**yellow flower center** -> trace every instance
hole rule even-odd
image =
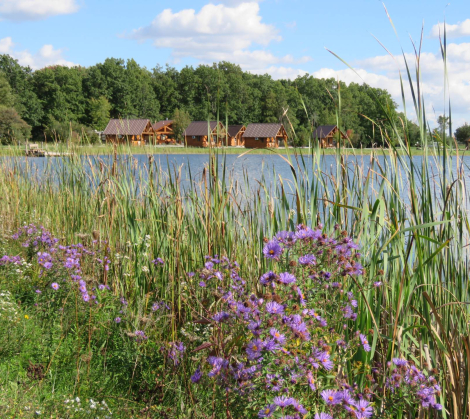
[[[259,350],[258,349],[256,345],[253,345],[252,349],[255,351]]]
[[[270,413],[270,409],[269,408],[265,410],[265,414],[269,414]]]
[[[269,254],[272,254],[270,255],[274,254],[274,250],[271,249],[269,252]]]
[[[333,397],[331,396],[329,396],[328,399],[329,401],[333,401]]]
[[[277,338],[281,337],[280,336],[280,335],[277,331],[275,334],[276,339]]]
[[[363,412],[366,410],[363,406],[361,409],[362,413]]]

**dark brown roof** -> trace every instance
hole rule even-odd
[[[265,138],[276,137],[283,124],[277,123],[253,123],[249,124],[243,136],[249,138]]]
[[[156,130],[160,129],[164,127],[173,123],[173,120],[165,120],[157,122],[156,123],[152,125],[153,129]]]
[[[187,136],[204,136],[208,134],[209,128],[208,130],[209,122],[207,121],[194,121],[188,126],[185,132],[186,137]],[[212,132],[217,126],[217,121],[210,121],[210,131]]]
[[[140,135],[144,132],[146,127],[149,122],[149,119],[111,119],[108,124],[103,133],[105,135]]]
[[[317,139],[321,139],[326,137],[338,126],[334,125],[324,125],[317,127],[315,131],[313,133],[313,138]]]
[[[228,133],[230,137],[235,137],[244,126],[245,125],[229,125],[228,128]]]

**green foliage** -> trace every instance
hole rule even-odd
[[[1,73],[0,74],[0,106],[6,107],[9,108],[13,107],[14,103],[14,97],[12,93],[12,90],[5,76]]]
[[[455,137],[458,142],[462,142],[463,143],[470,139],[470,124],[469,126],[466,122],[464,125],[458,128],[455,132]]]
[[[24,121],[20,117],[18,113],[15,109],[2,106],[0,106],[0,142],[5,145],[16,143],[25,141],[30,136],[31,132],[31,127]]]
[[[106,127],[108,123],[110,118],[110,114],[111,106],[108,100],[104,96],[100,96],[98,99],[92,98],[89,101],[89,114],[90,126],[96,130],[103,131]]]
[[[253,122],[283,122],[294,145],[306,145],[313,126],[339,123],[343,131],[353,129],[360,145],[383,144],[379,131],[390,129],[384,113],[383,106],[396,115],[396,106],[388,91],[354,83],[348,84],[331,79],[317,79],[309,75],[300,76],[294,80],[273,80],[271,76],[246,73],[237,65],[226,62],[211,65],[187,66],[179,71],[170,66],[162,67],[158,66],[149,71],[132,60],[109,58],[103,62],[87,68],[79,67],[71,68],[56,66],[35,71],[21,66],[8,55],[0,55],[0,71],[6,75],[14,97],[14,106],[22,118],[32,126],[34,136],[40,136],[53,120],[66,123],[70,121],[102,130],[108,115],[113,118],[148,118],[154,121],[162,118],[172,118],[176,110],[187,112],[190,120],[205,120],[219,117],[222,122],[228,119],[229,124],[247,124]]]
[[[176,109],[172,117],[173,123],[173,129],[177,141],[184,141],[184,132],[191,122],[190,118],[189,113],[183,110]]]
[[[92,129],[77,122],[63,122],[52,119],[45,131],[45,134],[48,141],[55,142],[69,142],[77,144],[82,143],[88,144],[99,142],[99,137]]]

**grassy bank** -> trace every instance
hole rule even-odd
[[[148,155],[196,154],[209,154],[211,150],[200,148],[172,146],[120,146],[115,149],[110,145],[73,146],[68,148],[64,144],[41,146],[42,149],[52,152],[56,152],[80,155],[112,155],[116,152],[118,154],[141,155],[143,154]],[[219,149],[219,153],[239,155],[245,153],[260,155],[273,155],[273,150],[253,149],[248,149],[236,147],[226,147]],[[408,150],[397,149],[398,154],[405,155],[422,156],[428,154],[439,154],[438,150],[431,147],[427,152],[421,148],[412,147]],[[382,149],[363,148],[365,149],[341,148],[341,154],[346,155],[369,155],[372,153],[380,153]],[[14,146],[0,146],[0,156],[21,156],[25,154],[25,148]],[[288,154],[309,155],[312,151],[307,148],[291,148],[287,150],[283,148],[278,149],[274,152],[285,155]],[[452,155],[461,154],[466,154],[465,146],[461,146],[457,149],[448,149],[447,153]],[[330,155],[336,155],[337,149],[323,149],[321,154]]]
[[[121,417],[207,417],[213,413],[254,415],[249,403],[244,404],[237,397],[220,393],[215,399],[211,384],[196,391],[188,378],[211,351],[200,349],[191,353],[177,366],[168,363],[159,348],[183,341],[190,348],[217,341],[220,332],[194,322],[209,315],[199,280],[186,275],[204,265],[206,255],[225,256],[240,263],[240,274],[248,290],[258,295],[266,295],[258,278],[274,266],[263,255],[264,238],[273,237],[278,230],[295,230],[298,224],[314,226],[321,222],[325,234],[333,234],[337,225],[361,244],[361,262],[367,268],[360,278],[343,282],[346,290],[355,291],[359,305],[353,330],[366,331],[373,349],[365,355],[356,354],[344,364],[343,379],[357,382],[362,393],[368,387],[375,394],[384,386],[388,376],[371,381],[368,364],[385,371],[391,358],[406,358],[423,370],[434,371],[442,387],[438,402],[446,409],[439,413],[445,417],[467,417],[467,393],[470,387],[468,348],[468,300],[466,167],[456,163],[460,171],[452,172],[452,164],[445,167],[452,153],[425,157],[419,167],[391,150],[383,164],[373,152],[369,163],[363,161],[346,164],[341,155],[336,155],[336,172],[324,174],[320,165],[322,151],[313,152],[311,160],[297,156],[301,170],[293,170],[294,185],[280,179],[274,186],[261,175],[259,183],[246,176],[242,182],[253,192],[248,197],[217,162],[223,155],[212,155],[209,165],[198,179],[191,175],[177,172],[161,173],[150,158],[147,166],[137,168],[137,177],[127,176],[133,162],[118,160],[109,165],[87,167],[87,163],[73,158],[60,168],[51,166],[40,183],[28,176],[17,160],[4,161],[0,167],[1,227],[5,255],[24,255],[24,263],[33,266],[0,272],[3,292],[10,292],[16,323],[2,332],[3,347],[11,348],[0,356],[3,417],[17,417],[24,404],[60,416],[64,399],[103,399]],[[66,317],[52,317],[58,294],[51,294],[51,281],[66,287],[55,277],[41,277],[35,254],[29,256],[9,237],[25,223],[43,224],[60,238],[60,244],[86,243],[89,247],[106,241],[110,270],[105,272],[96,262],[83,262],[89,287],[108,283],[114,303],[102,303],[107,313],[77,311],[76,303],[65,294],[60,299]],[[155,317],[150,308],[154,302],[165,302],[171,308],[171,314]],[[386,417],[386,403],[373,398],[377,412]],[[146,345],[135,341],[135,330],[146,330]],[[33,298],[36,287],[49,297],[45,302]],[[428,172],[428,158],[434,160],[439,173]],[[415,417],[419,410],[403,409],[402,417]],[[116,316],[126,317],[119,330],[112,319]],[[367,284],[378,281],[384,285],[372,290]],[[124,298],[129,304],[119,310],[119,298]],[[116,363],[111,369],[106,357],[108,353]],[[189,186],[182,186],[181,180],[190,175]],[[160,257],[165,263],[161,266],[150,261]],[[434,418],[438,413],[422,411]],[[39,368],[39,380],[32,371]],[[321,397],[315,406],[322,407]],[[292,155],[283,164],[289,165]]]

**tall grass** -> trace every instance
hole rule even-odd
[[[150,155],[146,165],[140,167],[133,158],[122,159],[115,155],[112,161],[83,159],[73,155],[60,165],[48,165],[39,182],[30,175],[20,159],[2,160],[0,167],[0,196],[1,228],[6,232],[25,222],[37,221],[51,227],[69,242],[83,240],[83,234],[91,234],[109,242],[111,256],[115,263],[111,273],[116,292],[142,303],[151,294],[172,302],[178,309],[178,317],[168,332],[175,334],[179,326],[190,318],[190,312],[180,299],[181,287],[185,287],[185,274],[201,264],[205,255],[225,255],[240,262],[246,278],[254,280],[250,287],[257,289],[256,279],[266,268],[261,252],[263,239],[282,229],[292,229],[298,223],[314,224],[321,222],[329,231],[338,223],[362,244],[367,273],[371,278],[381,269],[387,281],[381,292],[380,305],[374,305],[372,296],[357,282],[354,287],[361,294],[358,330],[375,330],[372,351],[366,355],[383,366],[393,357],[402,355],[429,369],[435,369],[442,383],[441,403],[445,406],[443,418],[470,418],[470,371],[468,242],[470,227],[467,211],[468,203],[465,175],[468,169],[456,146],[446,146],[428,153],[427,141],[430,135],[420,85],[418,67],[416,80],[407,72],[425,151],[422,159],[413,159],[405,125],[397,125],[386,108],[390,130],[380,130],[385,139],[397,138],[399,145],[347,159],[338,148],[333,168],[325,169],[323,151],[314,146],[307,155],[289,153],[278,157],[278,162],[291,168],[292,180],[279,178],[275,170],[264,171],[256,181],[248,171],[236,180],[227,169],[225,153],[210,148],[208,163],[202,173],[184,172],[177,166],[163,173]],[[157,283],[142,268],[158,255],[167,261],[165,279]],[[147,235],[151,237],[151,247],[146,250],[141,239]],[[116,254],[128,256],[126,260],[116,258]]]

